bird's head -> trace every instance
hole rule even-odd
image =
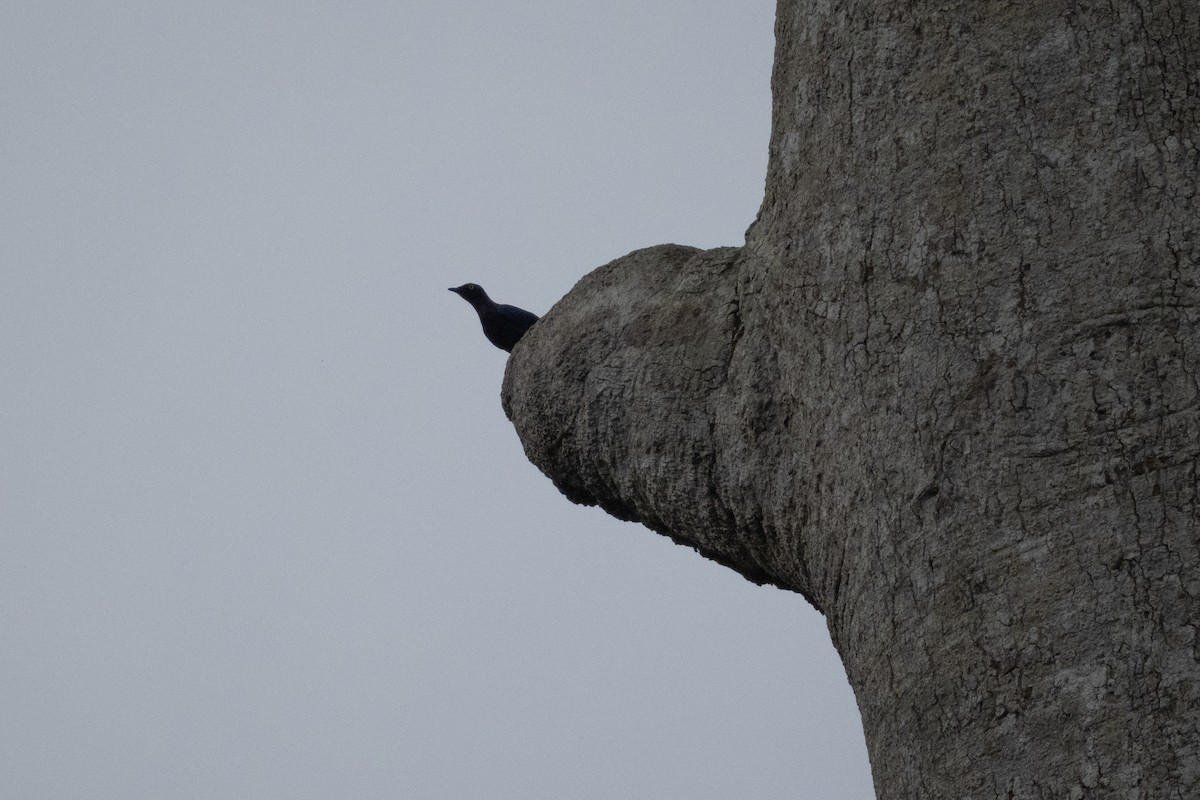
[[[489,300],[488,296],[482,287],[474,283],[467,283],[457,287],[451,287],[449,290],[459,295],[469,302],[473,305]]]

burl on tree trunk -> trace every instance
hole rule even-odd
[[[635,252],[587,275],[516,347],[502,397],[530,458],[572,499],[642,523],[759,582],[798,591],[824,613],[860,705],[878,794],[883,798],[1200,798],[1200,236],[1200,4],[1193,0],[998,2],[781,0],[778,11],[772,136],[765,200],[743,247],[702,251],[670,244]]]

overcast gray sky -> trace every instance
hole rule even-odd
[[[526,459],[498,401],[506,354],[487,344],[469,307],[445,287],[475,280],[497,299],[543,313],[586,272],[635,248],[669,241],[705,247],[740,243],[762,197],[769,127],[773,2],[258,2],[40,2],[7,4],[0,29],[0,784],[2,798],[256,798],[871,798],[859,714],[822,620],[799,596],[757,586],[644,529],[568,503]]]

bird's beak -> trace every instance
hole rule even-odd
[[[450,287],[449,290],[450,291],[460,295],[461,297],[461,293],[460,288],[456,287]]]

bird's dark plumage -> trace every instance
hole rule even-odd
[[[468,283],[458,287],[451,287],[450,291],[457,293],[473,306],[478,314],[486,338],[498,348],[511,352],[516,343],[539,318],[535,314],[510,305],[497,304],[490,299],[482,287],[473,283]]]

